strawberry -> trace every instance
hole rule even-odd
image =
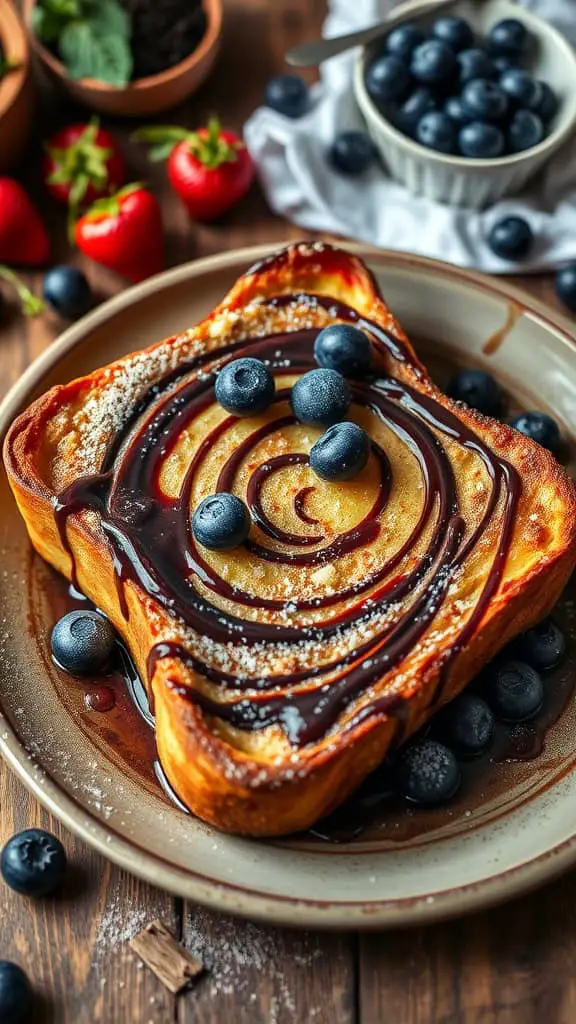
[[[48,236],[39,214],[22,186],[10,177],[0,177],[0,261],[7,263],[21,265],[34,265],[46,263],[50,256],[50,244]]]
[[[126,182],[126,168],[124,158],[113,136],[99,125],[98,119],[94,118],[87,124],[75,124],[65,127],[52,137],[46,147],[43,168],[44,179],[50,193],[54,199],[76,211],[81,207],[89,205],[100,197],[113,193]]]
[[[116,271],[133,282],[138,282],[162,269],[163,261],[163,239],[160,209],[156,198],[138,182],[125,187],[113,196],[97,200],[89,210],[77,222],[75,228],[75,240],[80,250],[97,262]]]
[[[242,139],[232,131],[222,129],[217,118],[211,118],[206,127],[193,132],[178,126],[150,126],[140,129],[133,134],[133,139],[151,144],[150,159],[157,160],[168,158],[168,174],[171,185],[183,201],[191,217],[200,221],[213,221],[239,201],[249,189],[255,174],[254,163]]]

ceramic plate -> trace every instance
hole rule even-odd
[[[307,836],[276,841],[252,841],[224,836],[176,808],[154,779],[152,732],[130,726],[130,742],[126,743],[126,725],[135,715],[121,693],[115,710],[104,715],[86,710],[80,684],[60,674],[50,662],[46,638],[66,596],[53,575],[32,553],[5,478],[0,482],[1,609],[4,618],[0,635],[0,746],[9,763],[35,794],[62,821],[109,858],[147,880],[200,903],[265,920],[314,927],[382,927],[437,919],[497,902],[543,882],[576,861],[576,702],[570,699],[576,668],[572,659],[546,683],[549,693],[546,715],[538,728],[524,726],[500,741],[498,757],[466,770],[463,790],[448,808],[427,813],[391,806],[358,839],[336,846]],[[567,439],[576,439],[576,351],[568,323],[507,285],[423,259],[361,250],[379,281],[390,304],[441,381],[448,365],[480,364],[496,373],[518,405],[554,411]],[[65,333],[23,376],[3,403],[0,414],[2,434],[19,409],[41,391],[193,324],[216,304],[240,272],[268,251],[268,247],[235,252],[178,268],[117,296]],[[569,594],[558,609],[565,630],[575,632]]]

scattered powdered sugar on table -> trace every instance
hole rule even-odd
[[[128,942],[146,926],[150,917],[150,910],[143,906],[133,905],[128,905],[126,900],[118,893],[108,895],[106,904],[99,922],[98,931],[95,942],[95,949],[99,955],[106,952],[114,950],[121,945]]]

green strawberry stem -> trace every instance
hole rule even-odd
[[[105,214],[112,216],[118,215],[121,209],[121,205],[120,200],[134,192],[142,190],[147,191],[145,186],[139,182],[134,182],[124,186],[118,191],[112,195],[100,198],[93,203],[85,215],[89,219],[96,219]]]
[[[105,188],[108,181],[107,160],[113,155],[110,148],[98,145],[96,141],[99,128],[99,118],[93,117],[75,143],[64,148],[46,147],[46,151],[55,163],[56,168],[48,178],[48,184],[70,185],[69,202],[75,220],[88,188],[91,184],[99,190]]]
[[[131,137],[133,141],[141,141],[150,145],[149,157],[153,161],[160,161],[168,158],[175,146],[183,142],[187,143],[190,152],[209,170],[218,168],[222,164],[237,161],[237,151],[245,145],[240,141],[231,143],[222,137],[221,123],[217,117],[211,117],[205,129],[190,131],[182,126],[166,125],[146,126],[133,133]]]
[[[17,274],[5,265],[0,264],[0,277],[10,283],[14,288],[19,298],[22,310],[25,316],[33,317],[43,312],[45,305],[42,299],[34,295]]]

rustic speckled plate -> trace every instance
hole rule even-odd
[[[549,714],[547,732],[530,740],[542,753],[529,761],[479,765],[449,809],[421,814],[397,808],[387,811],[370,830],[351,843],[337,847],[302,837],[273,843],[226,837],[178,810],[154,783],[150,768],[121,748],[119,715],[103,728],[107,716],[86,713],[76,686],[57,673],[46,653],[50,614],[46,570],[32,553],[4,476],[0,483],[1,610],[0,649],[0,747],[8,762],[39,799],[67,825],[111,859],[144,878],[188,898],[225,910],[274,922],[317,927],[387,927],[437,919],[497,902],[535,886],[576,862],[576,702],[570,699],[576,669],[571,659],[560,678],[548,683],[563,694],[561,715]],[[447,362],[482,365],[494,371],[521,405],[554,411],[569,441],[576,439],[576,353],[570,323],[506,284],[419,258],[357,249],[369,262],[401,323],[421,344],[435,371],[442,375]],[[234,252],[181,267],[119,295],[70,329],[39,358],[7,396],[0,410],[2,435],[18,410],[39,392],[190,325],[214,306],[240,272],[269,250],[261,248]],[[567,598],[560,613],[567,631],[572,631],[572,602]]]

